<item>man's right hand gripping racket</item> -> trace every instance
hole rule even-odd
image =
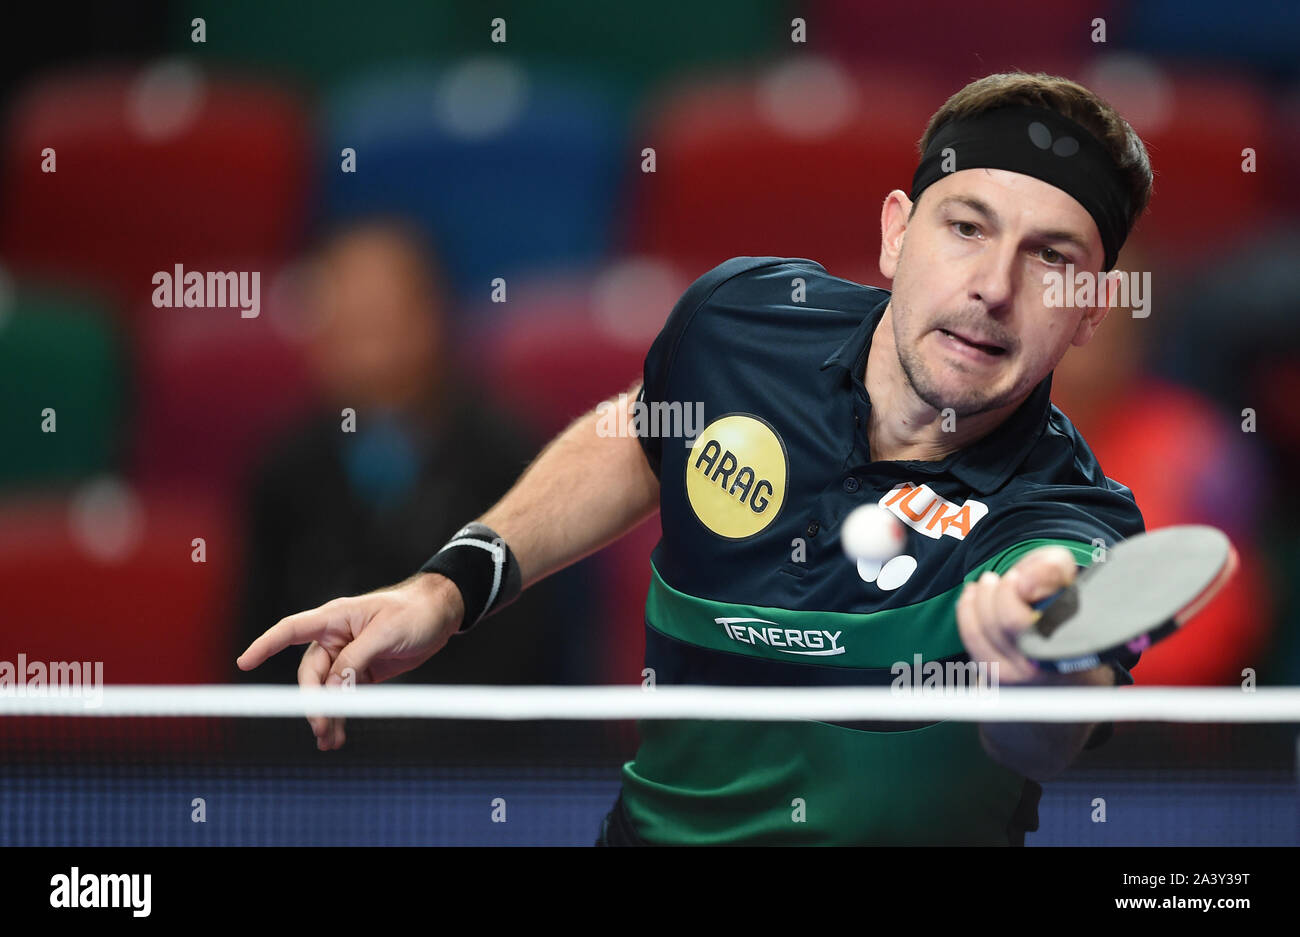
[[[1230,578],[1237,567],[1237,554],[1226,535],[1215,528],[1200,524],[1164,528],[1125,540],[1108,550],[1105,558],[1080,571],[1073,584],[1034,605],[1041,612],[1033,627],[1020,635],[1018,644],[1022,653],[1045,669],[1066,674],[1120,659],[1127,652],[1139,652],[1174,633],[1206,605]]]

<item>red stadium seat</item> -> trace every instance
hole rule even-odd
[[[931,114],[953,90],[927,77],[894,72],[846,71],[828,62],[814,61],[780,66],[759,75],[688,87],[665,100],[637,139],[656,151],[656,172],[637,174],[628,239],[633,249],[670,258],[696,276],[736,255],[800,256],[821,262],[833,275],[884,286],[878,270],[880,210],[887,194],[895,188],[908,192],[918,159],[917,143]]]
[[[33,85],[15,101],[5,141],[0,251],[16,272],[87,281],[110,290],[127,311],[152,293],[151,275],[180,263],[190,269],[255,269],[286,254],[303,227],[309,146],[306,115],[296,99],[283,91],[252,83],[211,79],[182,65],[155,68],[67,73]],[[57,160],[57,172],[42,172],[47,147]]]
[[[983,75],[1019,68],[1030,71],[1044,70],[1058,74],[1095,53],[1098,47],[1092,41],[1094,18],[1103,17],[1112,32],[1118,25],[1111,0],[1066,0],[1050,4],[1027,4],[1020,0],[985,0],[975,6],[965,0],[927,0],[921,3],[864,3],[859,0],[812,0],[804,14],[808,25],[808,43],[813,50],[830,52],[850,62],[893,63],[906,67],[923,57],[928,73],[954,84],[950,92]],[[1108,42],[1121,38],[1108,31]],[[935,101],[930,110],[937,109],[943,98]]]
[[[84,663],[102,666],[102,685],[226,683],[236,654],[229,625],[234,582],[235,531],[226,506],[193,492],[180,496],[136,496],[112,484],[96,483],[69,497],[15,498],[0,504],[0,595],[4,595],[4,611],[0,618],[0,659],[17,666],[20,653],[28,664]],[[18,761],[27,752],[67,752],[69,758],[96,758],[102,753],[142,752],[154,756],[160,749],[192,751],[210,757],[225,746],[228,726],[201,719],[102,720],[67,717],[11,719],[5,727],[3,746],[7,756]],[[205,562],[194,561],[195,538],[204,540]]]
[[[1259,88],[1237,75],[1167,71],[1152,64],[1128,61],[1102,62],[1082,82],[1118,108],[1146,143],[1155,176],[1151,205],[1137,227],[1157,259],[1187,269],[1221,253],[1226,244],[1267,220],[1273,210],[1269,179],[1282,155],[1270,152],[1277,135],[1271,127],[1267,99]],[[1242,172],[1243,148],[1255,148],[1261,172]]]
[[[194,684],[226,682],[233,657],[227,622],[232,590],[234,534],[229,514],[220,504],[190,495],[183,497],[143,496],[91,486],[70,497],[14,498],[0,505],[0,595],[4,595],[4,613],[0,620],[0,659],[13,662],[21,652],[31,661],[102,662],[105,684]],[[206,562],[194,562],[194,538],[203,538]]]
[[[527,422],[547,439],[602,400],[627,389],[642,376],[645,354],[678,298],[694,278],[654,260],[624,260],[595,274],[558,281],[537,281],[516,287],[509,304],[512,309],[472,340],[481,349],[469,357],[482,363],[485,384],[500,403]],[[467,320],[487,321],[494,310],[490,307],[472,313]]]
[[[241,482],[244,474],[273,433],[309,404],[314,392],[301,346],[278,325],[281,311],[272,300],[256,318],[242,318],[237,310],[222,308],[156,309],[146,305],[138,315],[136,422],[131,460],[134,478],[147,486],[202,485],[225,491]],[[264,303],[271,287],[263,281]]]

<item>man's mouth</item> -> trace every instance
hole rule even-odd
[[[982,340],[981,336],[972,336],[967,334],[945,329],[938,329],[943,335],[959,343],[992,356],[1000,356],[1006,354],[1006,348],[998,344]]]

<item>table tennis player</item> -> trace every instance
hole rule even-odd
[[[1075,81],[1039,74],[1009,73],[977,79],[944,102],[924,129],[911,188],[890,190],[882,202],[880,264],[889,292],[837,278],[812,259],[738,256],[705,273],[682,295],[648,353],[642,378],[619,403],[634,423],[648,408],[703,407],[703,428],[692,438],[662,433],[604,434],[609,405],[580,418],[547,446],[500,502],[466,526],[408,581],[367,595],[339,599],[280,621],[247,649],[239,662],[247,670],[290,644],[310,643],[298,672],[303,686],[337,685],[347,667],[369,682],[407,671],[545,576],[599,549],[659,510],[662,524],[646,606],[646,665],[658,685],[884,685],[915,659],[995,664],[1000,685],[1102,685],[1131,682],[1132,659],[1064,675],[1044,672],[1020,654],[1014,641],[1033,621],[1032,603],[1063,587],[1102,549],[1143,531],[1142,516],[1129,489],[1106,476],[1081,435],[1050,399],[1052,370],[1071,347],[1086,344],[1109,312],[1100,294],[1087,305],[1059,304],[1045,285],[1053,272],[1114,270],[1123,242],[1150,200],[1152,173],[1143,141],[1111,106]],[[927,725],[665,721],[643,723],[640,749],[622,771],[622,791],[599,834],[599,844],[1019,844],[1036,827],[1040,785],[1105,736],[1109,725],[942,722]],[[837,532],[851,509],[870,502],[888,508],[907,528],[904,552],[869,577],[845,559]],[[311,725],[322,749],[344,742],[342,719],[315,718]]]

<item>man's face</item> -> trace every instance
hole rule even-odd
[[[1096,224],[1082,206],[1063,191],[1033,177],[997,169],[972,169],[954,173],[925,189],[909,222],[906,216],[911,204],[901,192],[890,195],[901,200],[893,218],[886,202],[881,271],[894,282],[890,313],[901,368],[918,397],[935,410],[951,408],[961,417],[998,409],[1026,396],[1056,365],[1071,343],[1086,344],[1105,310],[1048,307],[1045,276],[1055,271],[1065,277],[1067,263],[1082,271],[1099,271],[1104,255]]]
[[[413,248],[389,232],[364,229],[341,238],[318,265],[313,304],[318,323],[312,354],[318,375],[335,396],[368,405],[399,407],[417,399],[438,367],[440,307],[427,282]]]

